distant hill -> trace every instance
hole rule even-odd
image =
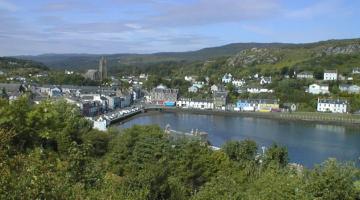
[[[321,67],[327,69],[331,68],[334,69],[339,69],[341,72],[344,68],[357,67],[360,65],[360,39],[354,39],[352,40],[331,40],[322,42],[306,44],[301,44],[277,48],[255,48],[243,50],[228,58],[226,66],[231,67],[245,67],[254,66],[260,68],[269,68],[273,69],[286,67],[310,70],[316,67]]]
[[[35,56],[16,56],[16,58],[26,59],[41,62],[54,69],[78,69],[82,70],[97,67],[98,65],[98,61],[101,56],[106,56],[110,67],[118,67],[122,65],[140,65],[154,63],[173,61],[204,61],[211,58],[216,58],[226,56],[231,56],[243,50],[253,48],[267,48],[291,46],[291,44],[279,43],[236,43],[223,46],[202,49],[197,51],[181,52],[163,52],[151,54],[106,54],[102,55],[96,54],[46,54]]]
[[[155,67],[157,71],[162,66],[166,66],[168,71],[171,66],[180,66],[172,64],[175,62],[188,63],[201,62],[226,58],[228,61],[220,66],[224,71],[226,67],[234,68],[247,66],[268,67],[275,67],[280,68],[285,66],[292,67],[299,65],[305,65],[310,69],[314,63],[321,62],[324,66],[328,60],[337,60],[336,56],[340,55],[342,64],[346,66],[348,57],[351,61],[351,65],[355,65],[359,63],[357,56],[360,51],[360,39],[346,39],[344,40],[331,40],[312,43],[297,44],[281,43],[236,43],[218,47],[207,48],[195,51],[183,52],[165,52],[150,54],[109,54],[105,55],[89,54],[47,54],[35,56],[17,56],[17,58],[31,60],[43,63],[54,69],[74,69],[83,70],[97,67],[100,56],[106,56],[108,60],[108,64],[109,68],[116,71],[120,69],[131,69],[131,68],[152,70],[150,69]],[[352,57],[346,56],[342,58],[341,55],[352,55]]]
[[[25,69],[31,69],[48,70],[49,68],[47,66],[39,62],[32,60],[26,60],[17,58],[7,57],[0,57],[0,70],[6,70]]]

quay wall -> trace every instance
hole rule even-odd
[[[335,114],[329,113],[307,112],[294,112],[290,113],[280,112],[242,112],[234,111],[212,110],[190,109],[177,108],[175,107],[155,106],[147,106],[137,111],[113,120],[109,124],[121,123],[139,115],[146,114],[151,114],[164,112],[164,113],[168,112],[200,114],[210,115],[239,116],[261,118],[280,120],[297,121],[309,122],[313,122],[327,124],[347,125],[356,126],[360,126],[360,115],[348,114]]]

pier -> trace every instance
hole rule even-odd
[[[114,111],[109,113],[104,114],[98,117],[96,118],[98,119],[89,119],[94,122],[93,128],[103,131],[106,131],[108,126],[113,125],[111,124],[117,123],[134,116],[136,115],[144,112],[144,110],[143,108],[135,107],[134,108],[130,108],[119,110]]]

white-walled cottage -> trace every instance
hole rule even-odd
[[[342,100],[336,99],[338,100],[330,99],[318,99],[317,110],[319,112],[323,112],[340,113],[347,113],[348,106],[348,102],[346,100]]]
[[[308,89],[307,92],[311,94],[327,94],[331,93],[329,91],[329,85],[325,84],[311,84]]]
[[[329,81],[333,81],[338,80],[338,71],[336,70],[325,70],[324,75],[324,80]]]

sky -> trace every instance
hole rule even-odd
[[[208,0],[30,0],[0,0],[0,56],[23,55],[36,55],[46,53],[94,53],[99,54],[122,53],[143,53],[187,51],[239,42],[270,42],[303,43],[332,39],[360,38],[360,0]]]

